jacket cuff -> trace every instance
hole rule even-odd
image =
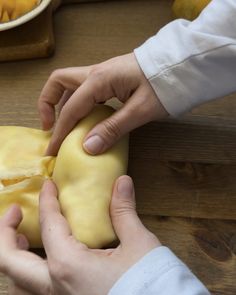
[[[183,263],[166,247],[163,246],[156,248],[147,254],[127,271],[115,284],[107,295],[119,295],[123,294],[132,295],[149,295],[147,294],[172,295],[180,294],[185,295],[211,295],[202,284],[191,272],[184,263]]]

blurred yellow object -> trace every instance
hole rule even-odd
[[[16,19],[30,11],[37,6],[40,2],[40,0],[0,0],[0,21],[1,23],[10,21]]]
[[[41,245],[40,232],[38,222],[38,198],[39,192],[45,178],[49,178],[52,174],[54,163],[54,159],[51,157],[45,157],[43,156],[50,139],[50,133],[39,130],[29,128],[13,126],[0,126],[0,140],[1,144],[0,149],[0,215],[4,214],[11,204],[19,204],[22,209],[24,218],[19,227],[19,231],[27,236],[32,247],[37,247]]]
[[[18,231],[26,235],[32,247],[42,247],[38,216],[38,209],[39,193],[44,180],[52,177],[58,187],[60,204],[62,212],[68,221],[75,237],[92,248],[102,247],[114,240],[115,236],[109,216],[109,207],[113,184],[116,178],[126,173],[128,149],[128,138],[123,138],[108,151],[101,155],[95,156],[88,155],[82,148],[83,139],[87,133],[94,125],[107,117],[112,113],[112,108],[105,106],[98,106],[89,116],[82,120],[66,138],[60,148],[57,158],[43,156],[50,139],[50,133],[39,130],[24,127],[6,126],[0,127],[0,216],[4,214],[11,204],[19,204],[23,212],[23,220],[20,225]]]
[[[1,23],[2,22],[6,22],[10,21],[10,19],[7,11],[4,11],[2,15]]]
[[[198,16],[205,7],[209,4],[211,0],[175,0],[173,5],[172,8],[173,14],[175,18],[183,18],[189,20],[193,20],[198,17]]]

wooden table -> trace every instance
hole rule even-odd
[[[182,259],[186,262],[193,271],[207,286],[214,295],[236,295],[236,180],[236,109],[236,96],[232,95],[201,107],[177,121],[150,124],[135,131],[131,137],[130,160],[129,171],[135,182],[137,194],[137,207],[143,222],[168,246]],[[171,20],[170,8],[172,0],[140,1],[126,0],[65,6],[58,11],[55,18],[55,25],[57,48],[54,57],[46,59],[0,64],[0,125],[20,125],[34,127],[40,126],[36,108],[36,102],[42,87],[50,73],[56,68],[97,63],[114,56],[129,52]],[[0,295],[7,294],[5,279],[0,280]]]

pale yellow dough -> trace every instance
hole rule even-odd
[[[41,243],[38,216],[38,198],[40,189],[45,178],[52,177],[58,187],[59,193],[59,200],[62,212],[68,221],[71,227],[73,235],[78,239],[92,248],[100,248],[112,242],[115,238],[109,214],[109,207],[111,196],[113,183],[117,177],[125,173],[127,168],[128,148],[128,139],[124,138],[117,143],[114,147],[102,155],[96,156],[92,156],[85,153],[82,147],[83,138],[92,127],[98,122],[104,119],[112,113],[112,108],[105,106],[98,106],[94,110],[88,117],[80,121],[76,128],[70,133],[64,141],[60,149],[56,160],[51,157],[43,157],[50,138],[50,134],[39,130],[21,127],[8,127],[4,126],[0,127],[0,215],[3,215],[9,206],[14,203],[18,203],[22,207],[24,218],[18,230],[26,235],[30,242],[31,247],[42,247]]]
[[[0,140],[1,144],[0,149],[0,215],[4,214],[11,204],[19,204],[22,209],[24,217],[19,227],[19,231],[27,236],[32,247],[40,247],[41,243],[38,219],[38,198],[40,189],[44,179],[49,177],[52,175],[54,164],[54,159],[51,157],[44,157],[44,154],[50,139],[50,133],[39,130],[22,127],[10,126],[0,126]]]

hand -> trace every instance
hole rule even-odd
[[[127,176],[122,176],[116,182],[114,186],[110,210],[111,217],[114,229],[120,241],[120,245],[116,248],[103,250],[97,249],[90,249],[85,245],[75,240],[71,233],[70,227],[60,212],[59,204],[56,197],[57,193],[56,187],[51,181],[47,181],[44,185],[40,195],[40,219],[42,239],[47,256],[47,261],[42,259],[36,255],[27,251],[28,245],[25,237],[16,233],[16,229],[22,218],[21,212],[18,206],[12,206],[0,221],[0,230],[1,234],[0,245],[0,271],[4,273],[11,278],[22,292],[32,292],[33,294],[42,295],[52,294],[57,295],[77,294],[84,295],[106,295],[118,279],[135,263],[142,257],[150,251],[160,245],[159,239],[146,229],[139,219],[135,210],[135,201],[133,184],[131,179]]]
[[[161,119],[167,117],[168,115],[139,66],[133,53],[114,58],[97,65],[82,67],[62,69],[53,72],[43,89],[38,102],[38,107],[44,131],[52,128],[55,122],[55,106],[59,105],[60,112],[47,152],[48,155],[56,155],[63,140],[76,124],[81,119],[89,113],[97,103],[102,103],[116,96],[121,102],[125,103],[123,107],[107,119],[95,126],[86,136],[84,142],[84,147],[87,152],[93,154],[97,154],[102,153],[110,147],[123,135],[134,129],[151,121]]]

